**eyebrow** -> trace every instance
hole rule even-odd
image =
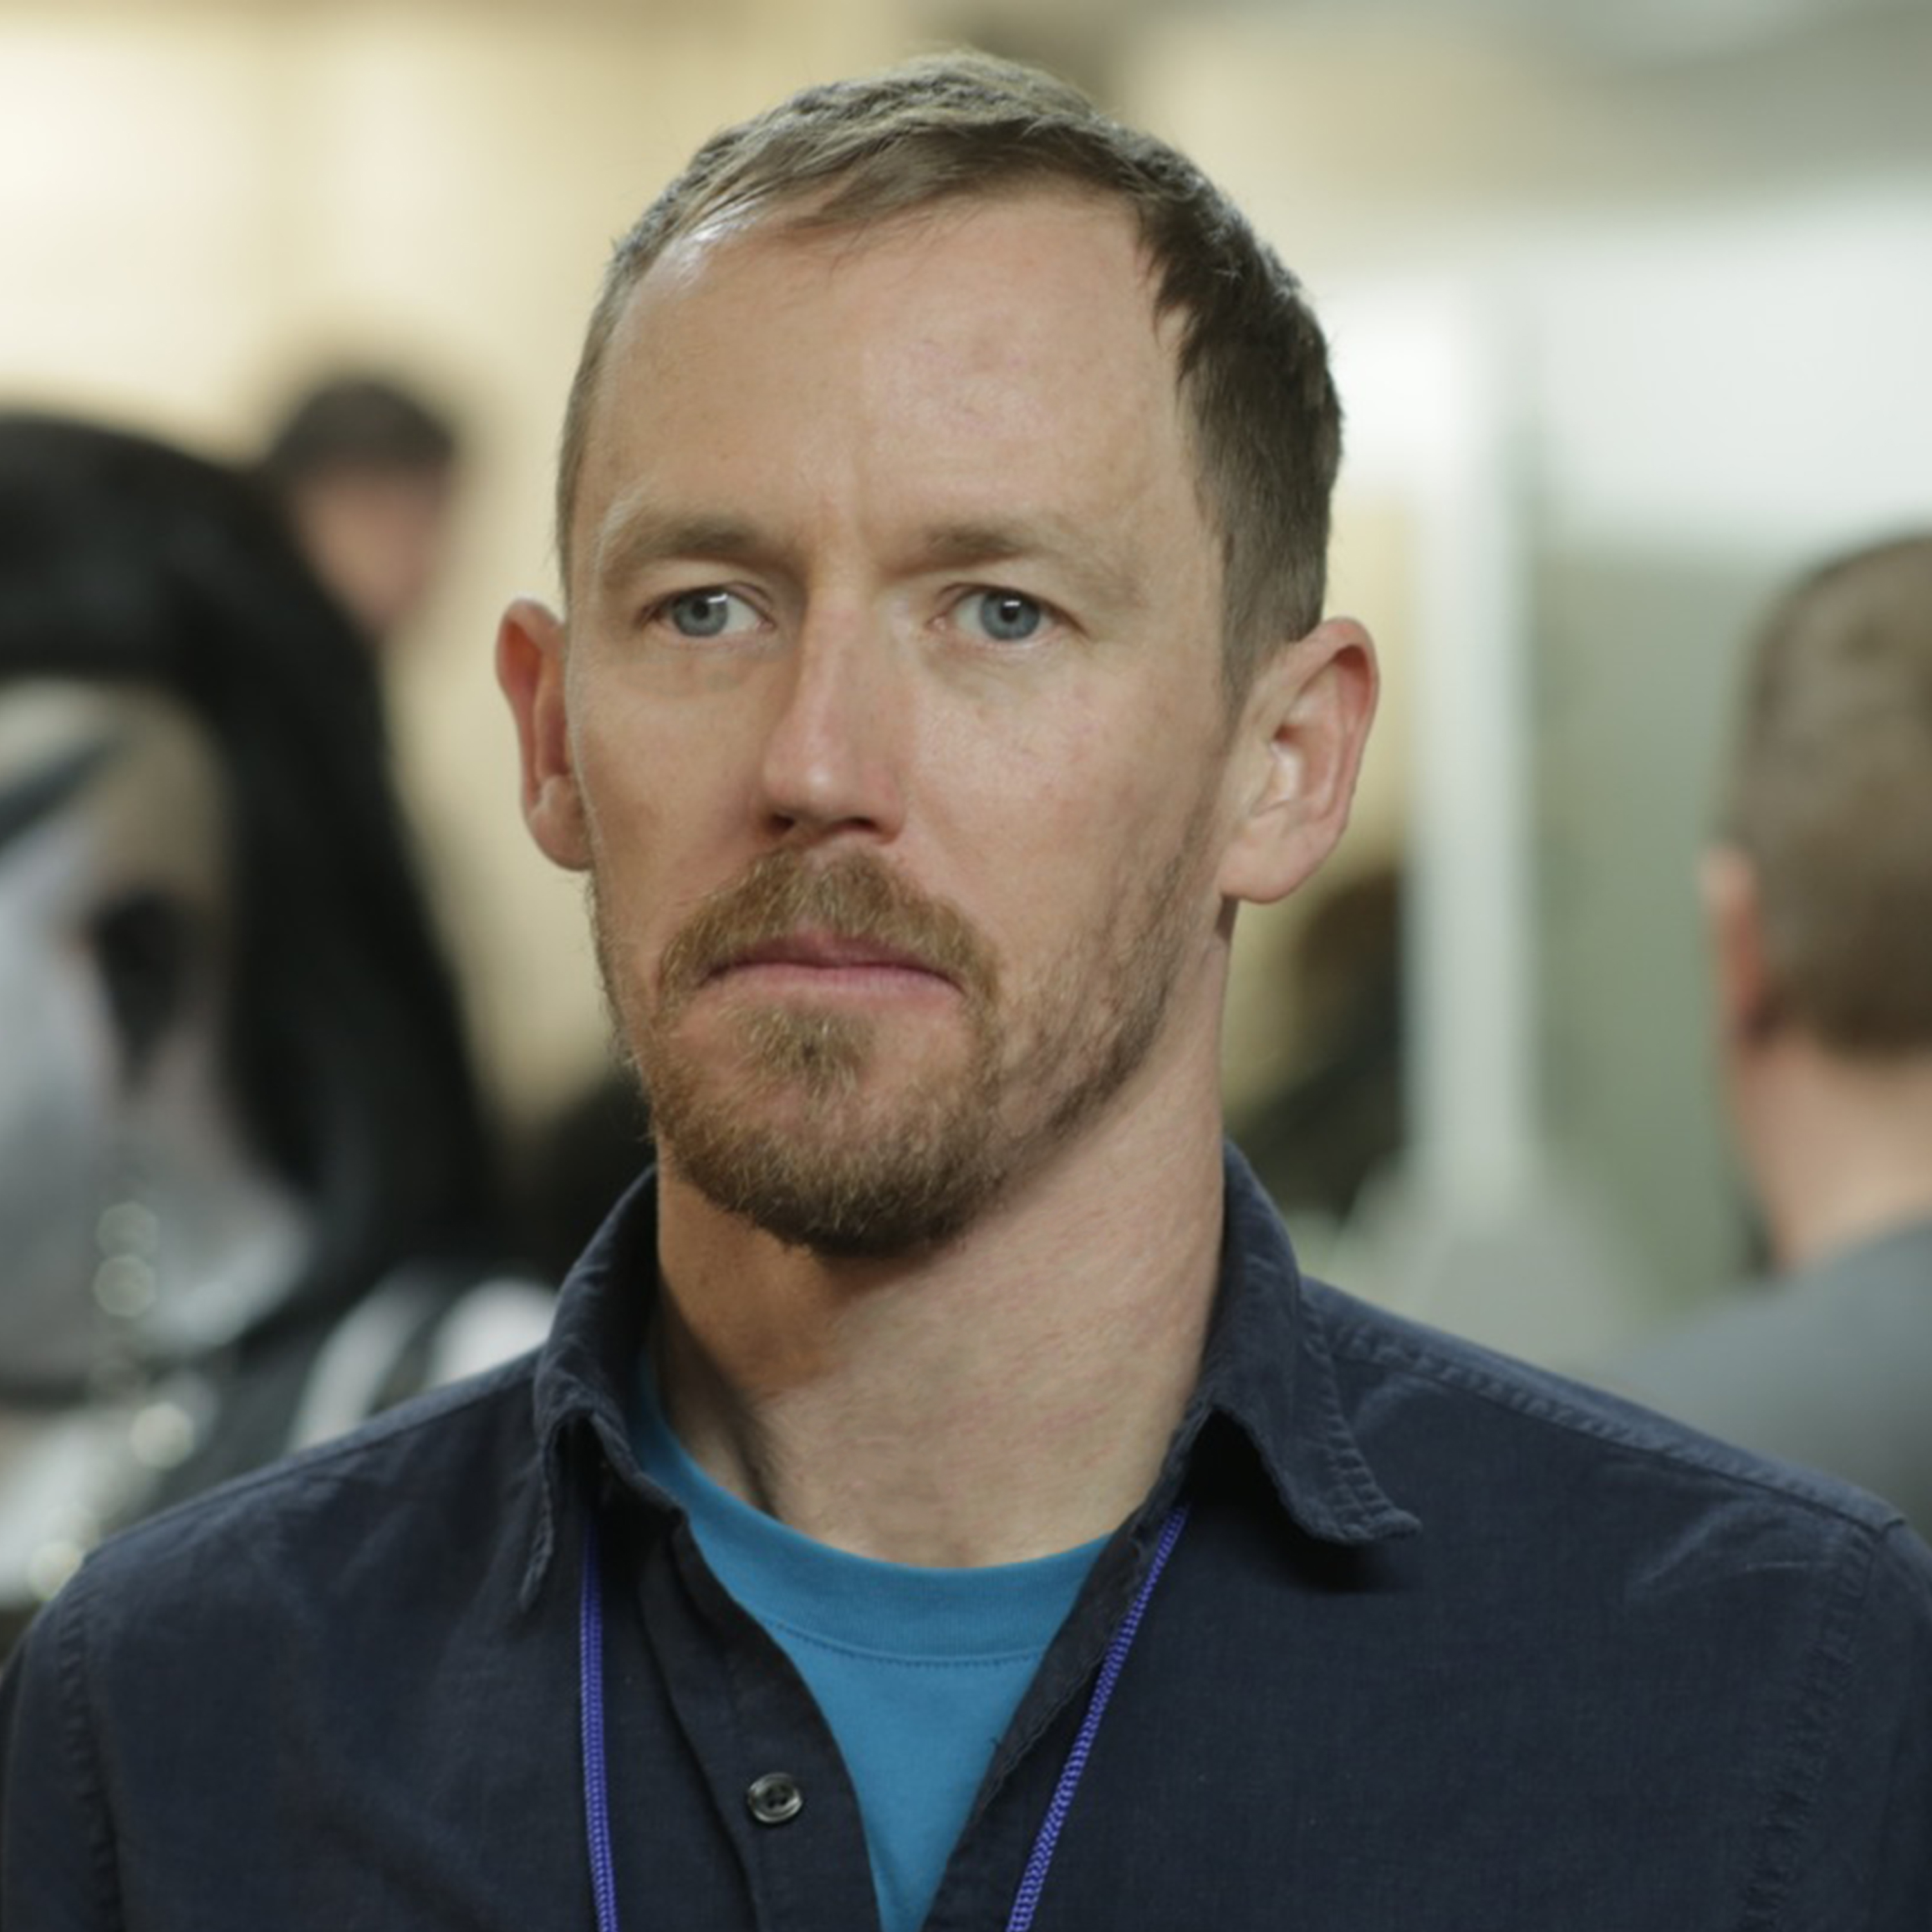
[[[658,510],[646,502],[619,506],[599,530],[590,563],[592,588],[603,590],[646,566],[669,558],[711,558],[734,560],[767,558],[776,548],[747,521],[725,514],[684,514]]]
[[[985,568],[1014,561],[1035,560],[1067,578],[1084,601],[1116,610],[1138,610],[1147,601],[1146,586],[1131,556],[1117,554],[1055,514],[1028,514],[1014,523],[971,522],[941,526],[928,532],[914,548],[917,562],[926,569]]]
[[[119,752],[122,743],[117,736],[105,735],[71,748],[0,788],[0,850],[19,838],[86,788],[100,766]]]
[[[1014,561],[1034,560],[1070,580],[1078,598],[1113,610],[1136,610],[1147,602],[1147,586],[1132,556],[1114,553],[1071,522],[1053,512],[1024,513],[1012,521],[968,520],[940,524],[914,536],[902,560],[914,571],[988,568]],[[642,568],[668,558],[710,559],[758,564],[784,560],[787,547],[749,521],[728,514],[663,512],[642,502],[618,508],[599,532],[591,563],[592,588],[604,590]]]

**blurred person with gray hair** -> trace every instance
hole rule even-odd
[[[1903,1506],[1922,1530],[1932,1530],[1932,535],[1916,535],[1866,548],[1826,563],[1791,588],[1768,616],[1750,656],[1722,828],[1702,872],[1714,967],[1717,1035],[1729,1112],[1768,1246],[1768,1274],[1612,1371],[1616,1386],[1724,1437],[1846,1477]]]

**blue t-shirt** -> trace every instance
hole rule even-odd
[[[722,1582],[790,1655],[822,1709],[852,1777],[863,1819],[884,1932],[915,1932],[927,1912],[993,1750],[1102,1545],[1100,1541],[1037,1562],[976,1569],[924,1569],[862,1558],[813,1541],[732,1496],[699,1469],[669,1430],[648,1371],[641,1376],[635,1435],[642,1466],[686,1508],[700,1546]]]

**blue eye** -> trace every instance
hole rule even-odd
[[[666,601],[662,608],[663,615],[678,634],[693,639],[716,638],[744,631],[758,621],[755,611],[742,598],[723,589],[708,587],[677,594]]]
[[[1003,590],[975,592],[964,600],[962,609],[978,611],[978,627],[986,638],[998,643],[1023,642],[1036,634],[1046,621],[1046,609],[1038,601],[1020,593]]]

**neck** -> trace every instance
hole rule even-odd
[[[1745,1151],[1780,1270],[1803,1267],[1916,1220],[1932,1216],[1932,1052],[1886,1060],[1847,1058],[1801,1036],[1769,1046],[1741,1084],[1740,1109]]]
[[[711,1207],[668,1167],[660,1174],[661,1318],[653,1347],[667,1415],[694,1460],[729,1490],[817,1540],[883,1560],[944,1568],[1024,1561],[1104,1536],[1132,1511],[1150,1486],[1196,1381],[1217,1274],[1222,1213],[1218,1105],[1210,1071],[1194,1094],[1174,1104],[1127,1106],[1043,1160],[953,1242],[909,1257],[851,1261],[790,1249]]]

